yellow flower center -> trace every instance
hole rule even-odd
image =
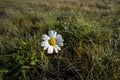
[[[49,44],[53,46],[57,43],[55,42],[57,42],[55,38],[52,38],[49,40]]]

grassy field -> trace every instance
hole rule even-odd
[[[0,0],[0,80],[120,80],[120,0]],[[45,52],[41,46],[42,34],[47,34],[50,29],[56,31],[62,35],[64,39],[64,45],[59,53],[47,54],[47,50]]]

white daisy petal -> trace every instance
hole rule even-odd
[[[51,38],[45,34],[43,34],[42,37],[43,40],[49,40]]]
[[[57,45],[54,46],[54,47],[59,50],[61,50],[61,48]]]
[[[64,41],[61,35],[59,34],[58,33],[56,40],[57,38],[57,43],[59,46],[63,46],[63,41]]]
[[[54,32],[54,38],[56,38],[57,34],[57,32]]]
[[[43,50],[46,50],[49,46],[49,45],[48,41],[44,41],[44,46]]]
[[[51,38],[56,38],[57,32],[53,31],[49,31],[48,34]]]
[[[57,41],[57,43],[59,46],[63,46],[63,41]]]
[[[58,53],[58,49],[54,46],[55,52]]]
[[[48,45],[45,45],[43,49],[44,50],[46,50],[48,47]]]
[[[50,37],[53,37],[54,31],[49,31],[48,34]]]
[[[51,54],[53,53],[53,46],[49,46],[48,49],[48,53]]]
[[[64,41],[64,40],[60,34],[58,34],[56,38],[58,39],[56,40]]]
[[[45,41],[42,41],[41,44],[42,47],[45,46]]]

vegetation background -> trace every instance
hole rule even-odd
[[[120,80],[120,0],[0,0],[0,80]],[[42,49],[40,45],[42,40],[41,37],[42,34],[46,34],[50,30],[55,30],[63,36],[65,45],[62,49],[58,54],[54,53],[51,55]]]

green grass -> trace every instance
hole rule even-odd
[[[0,80],[119,80],[120,78],[120,14],[120,0],[45,0],[47,1],[39,0],[28,0],[24,1],[24,0],[19,1],[15,0],[0,0]],[[42,49],[41,44],[42,39],[41,38],[42,34],[46,34],[50,30],[54,30],[61,34],[65,40],[62,49],[58,54],[54,53],[51,55]]]

